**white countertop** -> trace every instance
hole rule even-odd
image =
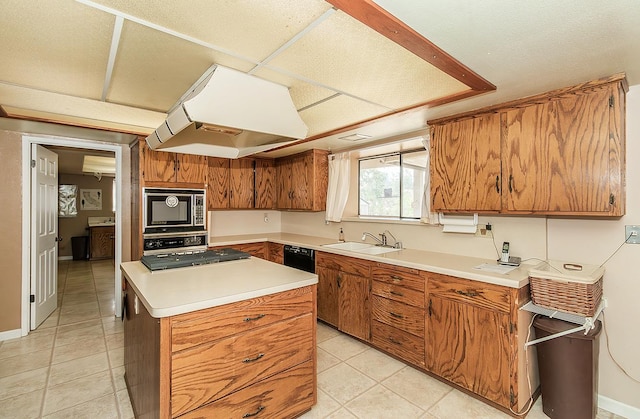
[[[514,288],[520,288],[528,284],[528,270],[534,265],[522,265],[518,268],[506,274],[497,273],[474,268],[482,264],[497,265],[496,260],[478,258],[442,253],[408,249],[401,250],[379,255],[371,255],[339,249],[335,249],[321,246],[325,244],[336,243],[335,239],[284,233],[261,234],[209,237],[209,246],[219,246],[266,241],[283,244],[288,244],[310,248],[319,251],[353,257],[401,266],[478,281]]]
[[[157,318],[176,315],[276,293],[315,284],[318,282],[317,275],[288,267],[257,258],[252,258],[207,265],[154,271],[150,271],[139,261],[121,263],[121,270],[151,315]]]

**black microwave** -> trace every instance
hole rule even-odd
[[[206,193],[204,189],[153,188],[143,188],[143,234],[149,234],[179,232],[200,232],[206,230]]]

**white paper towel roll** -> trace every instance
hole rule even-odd
[[[445,232],[475,234],[477,230],[478,218],[478,214],[468,215],[446,215],[443,213],[439,213],[439,222],[443,227],[443,232]]]

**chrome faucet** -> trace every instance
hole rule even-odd
[[[379,239],[375,236],[372,234],[368,232],[364,232],[362,236],[362,241],[366,240],[367,235],[368,236],[375,240],[379,246],[387,246],[387,239],[385,234],[383,233],[379,234],[381,238],[382,239]]]
[[[384,234],[386,240],[386,236],[385,233],[387,234],[393,239],[394,243],[393,245],[389,245],[391,246],[398,249],[402,249],[402,242],[398,241],[394,235],[388,230],[386,230],[382,233]]]

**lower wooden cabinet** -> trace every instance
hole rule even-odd
[[[284,264],[284,245],[282,244],[269,242],[267,246],[268,250],[268,260],[280,264]]]
[[[366,341],[370,340],[371,333],[370,300],[370,262],[361,259],[337,256],[322,252],[316,252],[316,273],[318,277],[318,318],[336,327],[342,331]]]
[[[107,259],[114,258],[115,252],[115,227],[111,226],[100,226],[89,228],[89,238],[90,260]]]
[[[268,247],[267,242],[257,242],[253,243],[245,243],[237,244],[226,246],[219,246],[211,247],[211,249],[233,248],[234,249],[248,253],[252,256],[263,259],[267,259],[268,251]]]
[[[163,418],[178,417],[183,418],[252,417],[293,418],[310,409],[316,402],[316,286],[311,286],[170,317],[155,319],[150,316],[131,288],[125,284],[125,378],[136,417]]]

